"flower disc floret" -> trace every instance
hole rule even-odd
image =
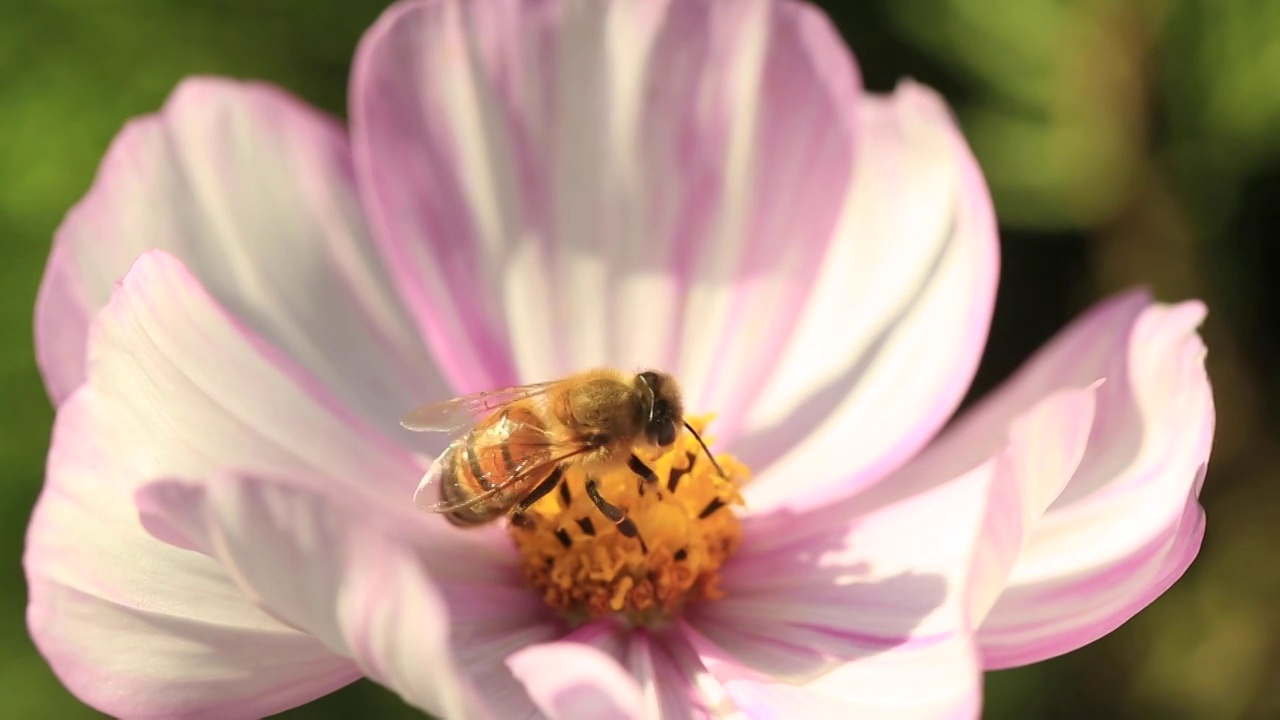
[[[669,452],[644,458],[659,480],[655,483],[645,483],[626,467],[597,476],[602,496],[622,509],[637,527],[638,538],[627,537],[597,509],[585,490],[588,477],[579,466],[568,469],[559,488],[528,509],[521,523],[513,523],[509,531],[520,553],[527,581],[550,605],[576,621],[613,616],[641,625],[669,619],[688,603],[720,597],[719,570],[738,548],[743,532],[733,507],[744,504],[737,488],[748,475],[747,468],[727,453],[715,457],[727,477],[722,477],[690,432],[684,434]],[[689,423],[702,435],[710,417],[690,418]]]

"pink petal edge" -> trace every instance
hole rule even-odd
[[[580,718],[594,718],[600,720],[638,720],[649,717],[639,711],[644,705],[639,684],[613,657],[601,650],[578,642],[569,641],[539,644],[526,647],[508,656],[506,664],[529,692],[539,710],[552,720],[576,720]]]
[[[994,459],[957,478],[939,478],[892,494],[887,483],[879,497],[863,493],[801,514],[787,509],[746,519],[743,547],[723,572],[725,598],[690,609],[685,619],[689,636],[708,670],[748,716],[775,716],[799,708],[816,717],[874,716],[935,718],[973,715],[981,700],[980,668],[968,624],[966,588],[1002,466]]]
[[[1030,535],[1005,590],[978,632],[987,668],[998,668],[1034,662],[1073,650],[1112,631],[1157,598],[1181,576],[1197,554],[1204,531],[1204,513],[1197,500],[1215,432],[1213,398],[1204,367],[1205,348],[1196,331],[1206,311],[1198,301],[1169,306],[1155,304],[1142,294],[1129,294],[1098,306],[1061,335],[1026,371],[1031,376],[1059,361],[1077,372],[1088,372],[1090,367],[1107,367],[1110,378],[1100,391],[1098,418],[1079,470]]]
[[[892,96],[865,100],[862,141],[868,144],[858,170],[869,186],[856,185],[854,202],[859,211],[825,264],[825,280],[788,357],[754,409],[747,434],[732,448],[759,474],[746,491],[749,510],[758,513],[783,504],[800,510],[874,484],[912,457],[945,423],[967,390],[985,343],[994,300],[999,260],[994,214],[981,172],[940,95],[914,82],[903,82]],[[898,185],[912,190],[891,193]],[[846,328],[834,337],[832,327]],[[910,205],[896,212],[899,201]]]
[[[444,386],[383,275],[380,258],[368,237],[357,197],[346,133],[340,124],[280,89],[267,84],[197,76],[180,82],[159,113],[134,119],[113,140],[88,193],[72,208],[58,230],[36,303],[35,332],[38,363],[55,404],[64,400],[85,378],[85,353],[91,317],[109,301],[113,287],[141,253],[161,248],[182,259],[222,305],[313,375],[351,409],[388,431],[410,404],[443,394]]]
[[[55,427],[46,482],[28,528],[23,563],[28,589],[27,626],[34,643],[63,684],[85,703],[112,716],[133,718],[263,716],[300,705],[355,680],[361,674],[350,661],[330,652],[313,638],[282,625],[253,606],[207,557],[163,545],[142,530],[128,498],[129,460],[120,443],[102,436],[103,410],[101,400],[86,386],[64,401]]]
[[[352,110],[357,165],[366,200],[402,292],[456,385],[470,390],[553,377],[594,365],[665,368],[679,375],[692,405],[734,417],[733,406],[749,401],[804,298],[844,200],[858,91],[855,64],[829,22],[807,3],[600,2],[579,7],[567,2],[426,1],[395,5],[367,34],[356,57]],[[806,242],[768,244],[784,230]],[[805,114],[776,110],[792,106],[809,107]],[[724,356],[753,360],[725,364]]]
[[[448,609],[439,590],[424,571],[417,549],[401,537],[387,534],[370,513],[359,513],[295,482],[243,476],[221,476],[205,482],[160,480],[141,487],[136,500],[147,526],[213,557],[248,597],[282,621],[319,639],[335,654],[353,658],[363,672],[399,693],[406,701],[429,712],[450,717],[473,717],[480,704],[458,670],[449,643]]]

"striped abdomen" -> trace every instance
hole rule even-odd
[[[440,500],[451,505],[492,492],[491,496],[466,507],[445,513],[447,519],[457,526],[474,526],[490,522],[503,516],[533,488],[553,471],[554,465],[543,461],[550,459],[550,447],[541,422],[535,414],[525,408],[507,408],[472,431],[449,448],[443,463],[444,471],[440,485]],[[516,481],[510,482],[517,471],[525,473]],[[529,467],[543,465],[530,472]]]

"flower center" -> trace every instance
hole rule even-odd
[[[719,598],[719,570],[740,545],[741,525],[731,506],[743,504],[737,486],[750,475],[746,467],[727,454],[715,456],[728,478],[721,477],[692,434],[685,432],[670,451],[654,457],[641,457],[657,477],[657,483],[647,482],[627,467],[596,477],[600,497],[623,511],[636,530],[632,538],[626,520],[615,522],[606,517],[587,493],[587,477],[579,467],[567,471],[558,489],[533,505],[509,530],[521,556],[526,580],[548,603],[575,621],[615,616],[640,625],[668,619],[689,602]],[[701,436],[711,417],[688,418],[689,423]]]

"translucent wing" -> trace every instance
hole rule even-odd
[[[548,443],[537,448],[517,461],[508,473],[496,483],[486,476],[486,480],[492,487],[481,494],[453,502],[442,501],[427,507],[429,511],[443,513],[451,512],[486,502],[515,486],[524,483],[530,484],[529,490],[533,490],[532,483],[536,480],[541,480],[548,476],[550,468],[592,449],[588,444],[552,444]],[[465,446],[453,445],[445,452],[465,452]],[[513,499],[511,509],[528,493],[523,493]]]
[[[401,422],[402,426],[412,431],[433,431],[456,432],[473,426],[505,405],[544,393],[559,381],[544,382],[485,391],[424,405],[410,412]]]

